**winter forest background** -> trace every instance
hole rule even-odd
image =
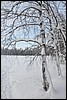
[[[1,98],[4,99],[21,99],[26,98],[36,99],[40,98],[41,99],[65,99],[66,97],[66,1],[1,1]]]

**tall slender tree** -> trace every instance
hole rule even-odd
[[[42,60],[42,69],[43,81],[44,89],[47,91],[49,87],[49,84],[47,80],[46,71],[46,41],[48,46],[52,44],[49,44],[49,40],[50,42],[54,42],[55,45],[53,45],[55,47],[57,42],[59,41],[54,38],[54,35],[55,37],[57,30],[55,33],[54,30],[56,30],[54,29],[59,30],[59,31],[62,36],[62,41],[64,41],[64,45],[66,46],[65,41],[66,43],[66,36],[64,32],[65,31],[63,27],[66,27],[63,25],[65,25],[64,21],[66,20],[63,20],[62,19],[61,15],[64,15],[57,9],[61,9],[60,8],[59,6],[63,6],[62,8],[66,8],[65,7],[66,2],[61,2],[60,0],[60,3],[56,1],[55,2],[51,1],[1,1],[1,42],[3,46],[7,47],[11,47],[11,46],[13,47],[17,45],[17,43],[25,42],[29,44],[27,45],[31,45],[31,49],[34,45],[34,47],[36,46],[40,46],[38,47],[42,48],[41,54]],[[62,26],[61,25],[60,23],[63,23],[62,28],[62,29],[58,26]],[[61,22],[59,20],[59,18],[61,18]],[[46,38],[47,35],[49,38]],[[62,17],[65,19],[64,16]],[[47,39],[47,41],[45,40]],[[56,44],[55,42],[56,40]]]

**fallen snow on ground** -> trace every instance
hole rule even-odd
[[[64,64],[60,64],[62,72],[63,77],[58,76],[56,64],[54,57],[53,60],[51,57],[47,57],[47,66],[51,76],[54,88],[54,90],[52,89],[51,84],[49,90],[46,92],[44,91],[42,81],[41,62],[42,64],[41,59],[40,57],[39,57],[30,64],[32,65],[29,65],[29,63],[33,56],[27,57],[29,56],[24,57],[26,56],[1,56],[1,99],[65,99],[66,97],[66,65]]]

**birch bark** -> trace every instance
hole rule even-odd
[[[49,83],[48,83],[45,71],[46,63],[46,47],[45,43],[46,45],[45,37],[44,26],[42,12],[42,0],[40,3],[40,35],[42,47],[41,55],[42,57],[42,68],[43,82],[43,87],[45,90],[46,91],[47,91],[49,87]]]

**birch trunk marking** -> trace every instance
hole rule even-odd
[[[46,91],[47,91],[49,87],[49,83],[48,83],[45,71],[46,63],[46,49],[45,42],[46,44],[45,40],[44,42],[45,38],[44,25],[43,21],[42,10],[42,2],[41,0],[40,9],[40,35],[42,47],[41,55],[42,57],[42,68],[43,80],[43,87],[45,90]]]

